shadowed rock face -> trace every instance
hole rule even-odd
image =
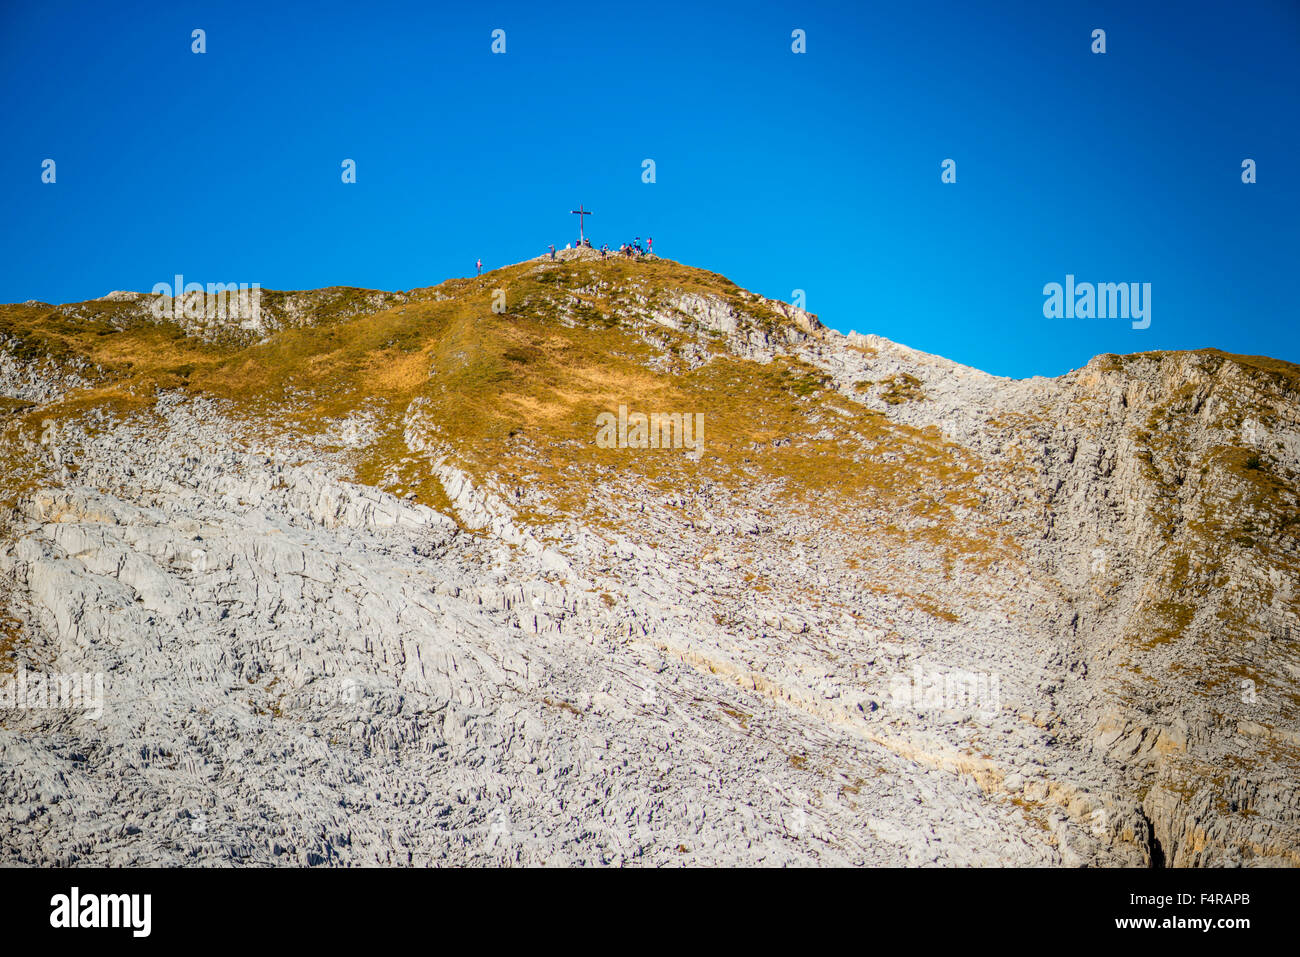
[[[263,293],[257,323],[194,315],[157,320],[150,295],[0,308],[0,861],[39,863],[645,863],[1202,866],[1300,863],[1299,368],[1211,351],[1100,357],[1060,379],[1005,380],[871,336],[839,336],[804,311],[747,293],[719,276],[663,260],[604,260],[584,249],[402,294],[348,289]],[[702,416],[702,445],[661,442],[598,443],[598,415]]]

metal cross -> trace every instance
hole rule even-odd
[[[580,216],[580,246],[585,240],[584,221],[586,215],[593,215],[592,211],[587,211],[583,208],[583,204],[580,204],[579,210],[574,210],[570,212]]]

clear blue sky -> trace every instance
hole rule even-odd
[[[900,3],[328,2],[1,4],[0,21],[0,301],[74,301],[171,280],[259,282],[267,289],[343,284],[401,290],[511,262],[573,239],[578,202],[597,212],[587,223],[596,244],[654,235],[656,250],[778,299],[805,289],[808,308],[837,330],[872,332],[1003,375],[1060,374],[1098,353],[1212,346],[1300,361],[1300,323],[1294,289],[1300,270],[1300,2],[1279,0],[1228,3],[910,2]],[[1139,332],[1122,320],[1044,319],[1042,287],[1069,274],[1088,281],[1152,283],[1152,326]],[[1107,53],[1090,53],[1092,29],[1107,30]],[[1241,183],[1242,159],[1257,160],[1258,183]],[[957,183],[939,182],[943,159],[957,160]],[[490,53],[492,29],[506,30],[506,55]],[[207,53],[191,53],[192,29],[206,29]],[[357,184],[340,182],[344,158],[357,161]],[[807,31],[807,53],[791,53],[792,29]],[[57,183],[41,183],[43,159],[57,161]],[[644,158],[656,160],[657,183],[641,183]]]

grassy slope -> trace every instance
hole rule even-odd
[[[417,499],[445,509],[446,497],[424,458],[411,453],[403,438],[404,417],[415,401],[426,409],[451,460],[479,481],[527,489],[523,519],[543,524],[573,517],[614,527],[618,511],[591,493],[599,483],[621,483],[664,495],[711,484],[771,497],[773,503],[835,510],[849,532],[871,529],[877,539],[928,540],[951,562],[986,564],[1015,552],[990,523],[971,520],[983,501],[974,486],[984,465],[930,432],[900,426],[831,390],[819,370],[783,358],[765,365],[724,355],[715,333],[658,327],[638,335],[624,318],[632,310],[662,306],[682,291],[708,294],[726,302],[753,328],[773,331],[787,322],[723,277],[668,261],[526,262],[476,278],[452,280],[399,298],[343,287],[306,294],[314,319],[300,319],[256,343],[233,336],[214,342],[186,335],[179,324],[141,316],[136,303],[92,302],[65,311],[46,306],[0,306],[0,339],[16,359],[77,368],[92,386],[39,409],[10,401],[0,407],[0,465],[7,475],[0,496],[11,500],[34,482],[40,469],[19,447],[18,432],[38,437],[42,422],[101,408],[113,415],[145,415],[160,390],[176,390],[225,400],[248,434],[325,436],[333,422],[361,408],[374,411],[375,429],[353,461],[356,480],[416,494]],[[703,412],[706,450],[699,463],[671,449],[637,453],[595,446],[596,416],[624,404],[641,411]],[[1286,363],[1250,357],[1223,357],[1266,376],[1295,382],[1300,370]],[[264,309],[283,310],[290,294],[265,291]],[[506,314],[491,311],[496,289],[506,291]],[[1117,368],[1144,357],[1108,357]],[[882,526],[872,520],[887,512],[894,520]]]
[[[655,326],[652,336],[635,336],[620,317],[632,306],[661,304],[680,292],[706,293],[728,302],[751,326],[772,331],[787,321],[720,276],[668,262],[616,262],[528,263],[410,293],[406,303],[352,318],[346,309],[325,310],[314,324],[283,328],[260,343],[210,342],[185,336],[176,324],[132,317],[131,303],[88,303],[78,307],[84,318],[41,307],[0,306],[0,337],[26,362],[48,355],[65,364],[87,363],[95,386],[56,405],[11,414],[10,433],[19,422],[36,435],[40,420],[83,412],[93,405],[124,415],[146,410],[159,390],[173,389],[224,399],[252,431],[322,435],[335,420],[361,407],[378,411],[378,426],[355,463],[357,480],[410,491],[437,508],[446,501],[425,460],[411,454],[403,439],[403,416],[414,400],[425,403],[454,462],[478,479],[526,487],[531,492],[528,517],[542,522],[573,516],[610,524],[615,517],[590,494],[598,480],[629,480],[657,494],[715,482],[732,489],[759,488],[783,501],[863,503],[916,515],[915,525],[937,530],[951,508],[973,504],[961,487],[978,466],[934,434],[896,426],[852,400],[829,393],[820,371],[783,359],[764,365],[717,354],[694,368],[685,355],[699,349],[718,350],[717,334]],[[640,454],[595,446],[596,416],[624,404],[641,411],[702,412],[705,416],[705,454],[698,464],[679,451],[653,450]],[[986,542],[952,533],[964,552],[978,552]],[[493,290],[506,290],[507,313],[492,313]]]

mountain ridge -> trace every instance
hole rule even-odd
[[[1,598],[8,608],[2,651],[15,664],[99,666],[120,681],[105,727],[28,710],[0,720],[13,860],[251,860],[335,863],[425,861],[977,863],[1198,865],[1300,863],[1298,570],[1300,366],[1206,350],[1098,356],[1064,376],[1005,379],[874,336],[836,333],[812,315],[671,260],[609,260],[582,249],[400,293],[350,288],[262,292],[258,325],[154,317],[149,296],[0,307]],[[619,409],[704,415],[701,449],[601,449],[595,417]],[[131,781],[142,806],[97,812],[145,839],[88,837],[50,801],[76,779],[101,795],[119,779]],[[230,822],[264,813],[280,823],[238,826],[217,842],[175,824],[179,794]],[[250,780],[307,773],[322,733],[341,744],[306,798]],[[169,688],[144,747],[130,688]],[[219,769],[224,748],[251,749],[249,781]],[[397,843],[404,792],[424,811]],[[365,689],[352,701],[334,685],[346,673]],[[368,774],[393,793],[365,796]],[[587,808],[574,820],[551,801]]]

